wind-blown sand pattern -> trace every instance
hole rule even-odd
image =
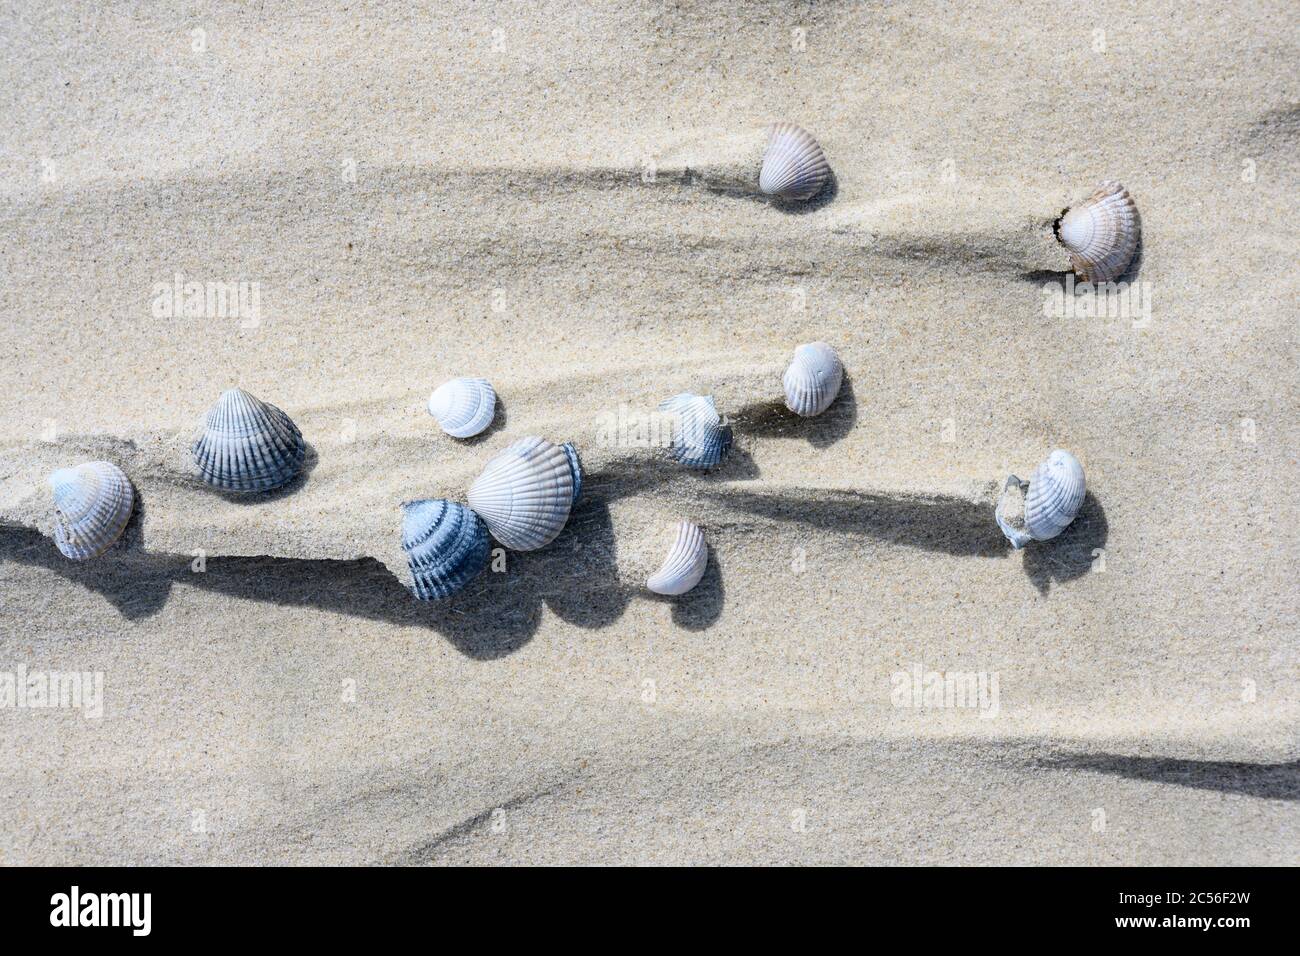
[[[724,862],[1265,864],[1300,859],[1297,620],[1297,331],[1300,110],[1293,81],[1300,39],[1291,5],[1106,4],[1025,12],[1007,5],[676,3],[229,6],[215,9],[20,3],[3,13],[0,173],[0,671],[103,671],[104,715],[0,708],[0,863]],[[401,584],[400,502],[464,494],[491,456],[526,434],[578,443],[586,472],[582,495],[562,536],[438,604],[417,603]],[[1062,209],[1112,177],[1132,191],[1143,218],[1139,269],[1151,316],[1045,317],[1069,263],[1051,228]],[[186,475],[188,441],[222,389],[238,385],[291,414],[309,445],[304,478],[268,497],[226,498]],[[142,504],[119,546],[81,566],[54,549],[45,475],[99,457],[125,468]],[[688,472],[659,449],[602,441],[605,423],[684,391],[713,395],[736,433],[731,455],[708,475]],[[1058,538],[1013,552],[992,518],[998,488],[1060,446],[1079,455],[1090,489],[1078,519]],[[807,205],[774,207],[754,192],[765,126],[797,121],[824,146],[834,180]],[[781,376],[797,343],[830,342],[847,369],[842,395],[821,417],[800,421],[783,407]],[[495,424],[477,439],[449,439],[424,409],[430,390],[455,375],[489,378],[501,399]],[[155,286],[183,282],[258,282],[258,319],[155,316]],[[687,518],[704,528],[711,557],[702,583],[676,600],[647,593],[665,527]],[[996,708],[907,707],[912,667],[997,677]]]

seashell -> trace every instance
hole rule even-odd
[[[104,552],[120,537],[131,517],[135,498],[130,481],[120,467],[105,461],[93,461],[71,468],[59,469],[50,474],[48,481],[52,489],[56,515],[54,538],[59,551],[67,558],[77,561],[90,559]]]
[[[690,393],[683,393],[660,403],[659,409],[674,416],[672,442],[669,451],[676,460],[690,468],[707,469],[717,465],[731,448],[732,432],[730,426],[723,424],[711,396],[701,396]]]
[[[708,550],[701,529],[691,521],[680,521],[677,526],[676,538],[662,565],[647,581],[648,589],[657,594],[672,596],[685,594],[697,585],[704,575],[708,560]]]
[[[468,505],[482,518],[493,535],[506,547],[516,550],[532,550],[543,547],[557,537],[567,521],[574,498],[574,471],[568,450],[538,437],[525,437],[491,459],[469,490]]]
[[[496,393],[489,382],[482,378],[456,378],[446,382],[433,391],[428,401],[428,410],[447,434],[457,438],[468,438],[479,434],[489,426],[494,418],[496,406]]]
[[[787,200],[804,200],[812,198],[822,189],[830,174],[830,167],[819,144],[807,131],[792,123],[777,123],[770,126],[759,179],[761,193]]]
[[[1085,478],[1082,466],[1070,452],[1057,449],[1036,468],[1027,483],[1013,475],[1009,476],[996,506],[995,517],[1004,534],[1015,548],[1020,548],[1032,540],[1046,540],[1056,537],[1075,519],[1085,497]],[[1023,527],[1019,527],[1007,516],[1006,511],[1012,488],[1024,493]]]
[[[216,403],[207,413],[202,432],[192,446],[192,455],[202,480],[220,489],[236,492],[263,492],[284,486],[300,472],[305,455],[305,444],[299,430],[288,415],[275,406],[263,402],[242,389],[234,388],[223,392]]]
[[[440,499],[428,499],[404,503],[401,537],[412,579],[412,589],[418,599],[425,600],[443,599],[460,590],[481,571],[487,562],[490,548],[488,533],[483,521],[470,509],[460,504]]]
[[[1124,275],[1132,262],[1140,239],[1140,219],[1133,198],[1119,182],[1106,181],[1088,198],[1066,210],[1053,226],[1057,238],[1068,251],[1076,277],[1085,282],[1107,282],[1117,280]]]
[[[843,375],[843,366],[836,352],[826,343],[819,342],[797,346],[794,358],[784,375],[783,382],[787,407],[800,416],[811,417],[821,414],[835,399],[841,386]]]
[[[570,468],[573,485],[572,504],[576,504],[580,495],[583,478],[583,471],[581,461],[575,445],[570,442],[561,446],[568,460]]]

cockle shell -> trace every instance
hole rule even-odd
[[[1119,182],[1106,181],[1088,198],[1066,210],[1055,224],[1055,235],[1068,251],[1076,277],[1085,282],[1109,282],[1118,280],[1125,274],[1132,262],[1140,240],[1140,219],[1133,198]]]
[[[691,521],[680,521],[677,526],[675,540],[659,570],[647,579],[647,589],[657,594],[672,596],[685,594],[697,585],[704,575],[708,560],[708,550],[701,529]]]
[[[568,460],[570,468],[573,485],[572,504],[576,504],[580,496],[583,478],[583,470],[580,458],[575,445],[570,442],[561,446]]]
[[[446,382],[433,391],[428,401],[428,410],[447,434],[457,438],[468,438],[479,434],[489,426],[494,418],[496,406],[496,393],[488,380],[481,378],[456,378]]]
[[[830,174],[830,167],[820,146],[811,134],[793,123],[783,122],[770,126],[759,179],[761,193],[787,200],[804,200],[814,197],[823,187]]]
[[[1086,493],[1084,472],[1080,463],[1070,452],[1058,449],[1053,451],[1034,471],[1027,483],[1014,475],[1008,476],[995,511],[995,517],[1004,534],[1015,548],[1020,548],[1032,540],[1046,540],[1056,537],[1073,521],[1081,507]],[[1023,528],[1012,523],[1006,512],[1013,489],[1024,492]]]
[[[672,440],[669,451],[676,460],[690,468],[705,469],[716,466],[731,448],[732,432],[730,426],[723,424],[711,396],[701,396],[690,393],[682,393],[660,403],[659,410],[673,415]]]
[[[192,446],[192,455],[202,480],[216,487],[231,492],[261,492],[281,487],[293,479],[301,469],[306,449],[301,433],[289,416],[275,406],[262,401],[242,389],[234,388],[223,392],[216,403],[207,413],[201,433]]]
[[[506,547],[516,550],[535,550],[548,544],[559,535],[567,521],[574,498],[574,473],[568,450],[538,437],[527,437],[518,441],[491,459],[469,490],[468,505],[482,518],[493,535]]]
[[[843,375],[843,366],[836,352],[827,343],[817,342],[798,346],[795,351],[794,358],[784,375],[783,382],[787,408],[803,417],[813,417],[825,411],[836,397],[841,386]]]
[[[76,561],[88,560],[104,552],[120,537],[131,517],[135,498],[130,481],[119,467],[107,461],[92,461],[75,467],[59,469],[50,474],[48,481],[52,489],[56,515],[54,538],[59,551],[66,557]]]
[[[481,571],[488,559],[490,544],[487,530],[482,520],[470,509],[460,504],[440,499],[428,499],[404,503],[401,537],[412,579],[412,589],[418,599],[425,600],[443,599],[460,590]]]

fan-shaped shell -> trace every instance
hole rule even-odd
[[[841,386],[843,375],[843,366],[836,352],[826,343],[818,342],[798,346],[783,379],[787,408],[803,417],[814,417],[826,410],[836,397]]]
[[[1005,535],[1015,548],[1021,548],[1031,540],[1048,540],[1057,536],[1073,521],[1082,505],[1086,492],[1084,471],[1077,459],[1070,452],[1058,449],[1053,451],[1035,470],[1027,483],[1013,475],[1008,478],[994,514]],[[1025,492],[1023,527],[1018,527],[1010,521],[1005,512],[1013,488]]]
[[[1118,280],[1125,274],[1132,262],[1140,240],[1140,219],[1133,198],[1119,182],[1105,181],[1091,196],[1067,210],[1056,223],[1055,230],[1058,239],[1068,250],[1074,272],[1083,282],[1109,282]]]
[[[805,200],[813,197],[822,189],[830,174],[830,167],[820,146],[812,135],[792,122],[775,123],[770,127],[759,178],[759,187],[762,193],[788,200]]]
[[[479,434],[489,426],[494,418],[496,405],[496,393],[488,380],[481,378],[456,378],[446,382],[433,391],[428,401],[428,410],[447,434],[457,438],[468,438]]]
[[[489,461],[483,472],[469,489],[468,504],[486,523],[493,536],[505,546],[515,550],[532,550],[543,547],[557,537],[567,521],[574,498],[574,473],[567,450],[538,437],[527,437],[515,443]]]
[[[52,489],[56,515],[54,538],[59,551],[66,557],[78,561],[90,559],[104,552],[120,537],[130,519],[134,503],[134,492],[128,478],[119,467],[107,461],[92,461],[75,467],[59,469],[50,474],[48,481]]]
[[[711,396],[701,396],[690,393],[683,393],[660,403],[659,410],[673,415],[671,453],[675,460],[691,468],[704,469],[716,466],[731,448],[732,432],[730,426],[723,424]]]
[[[235,492],[260,492],[282,487],[300,472],[305,456],[305,444],[299,430],[289,416],[275,406],[264,402],[242,389],[234,388],[223,392],[214,406],[208,411],[199,436],[192,446],[192,456],[202,480],[220,489]]]
[[[440,499],[426,499],[403,504],[402,543],[412,578],[412,589],[418,599],[427,600],[443,599],[460,590],[481,571],[488,559],[490,544],[487,530],[482,520],[464,505]]]
[[[580,458],[575,445],[570,442],[561,446],[568,460],[571,472],[571,476],[573,485],[572,504],[576,504],[580,495],[583,478],[583,470]]]
[[[708,549],[701,529],[690,521],[680,521],[677,526],[676,537],[661,567],[647,579],[647,586],[650,591],[661,595],[676,596],[685,594],[697,585],[705,573],[708,559]]]

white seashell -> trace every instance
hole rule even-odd
[[[677,526],[676,538],[663,564],[647,581],[648,589],[657,594],[672,596],[685,594],[697,585],[704,575],[708,560],[708,550],[701,529],[691,521],[680,521]]]
[[[1134,201],[1128,191],[1118,182],[1106,181],[1088,198],[1066,210],[1055,224],[1056,237],[1068,250],[1075,275],[1084,282],[1108,282],[1117,280],[1125,274],[1132,262],[1140,240],[1140,219]]]
[[[830,167],[819,144],[807,131],[792,123],[777,123],[770,126],[759,179],[759,187],[762,193],[788,200],[803,200],[811,198],[821,191],[830,174]]]
[[[538,437],[528,437],[518,441],[490,460],[482,473],[469,489],[468,504],[484,521],[493,535],[506,547],[516,550],[532,550],[546,546],[559,535],[567,521],[574,498],[574,476],[568,452],[563,448]]]
[[[673,416],[672,439],[670,451],[674,459],[691,468],[706,469],[717,465],[731,448],[732,432],[730,426],[723,424],[711,396],[701,396],[690,393],[683,393],[660,403],[659,409]]]
[[[813,417],[826,410],[836,397],[841,386],[843,375],[843,366],[838,356],[830,346],[822,342],[800,345],[795,351],[794,358],[784,375],[783,381],[787,408],[803,417]]]
[[[130,519],[134,503],[134,492],[128,478],[118,466],[105,461],[94,461],[74,467],[56,470],[47,478],[53,492],[56,517],[54,536],[57,547],[64,556],[77,561],[93,558],[107,550],[121,535]]]
[[[482,520],[464,505],[440,499],[430,499],[404,503],[401,536],[412,580],[411,586],[417,598],[424,600],[443,599],[460,590],[481,571],[487,562],[490,548],[488,532]]]
[[[263,402],[241,388],[224,391],[206,416],[201,433],[192,446],[192,455],[202,480],[223,490],[243,493],[268,491],[285,485],[297,475],[305,457],[305,444],[299,430],[288,415],[275,406]]]
[[[1027,483],[1013,475],[1008,477],[995,510],[996,520],[1013,547],[1020,548],[1032,540],[1048,540],[1057,536],[1073,521],[1081,507],[1086,493],[1084,471],[1077,459],[1070,452],[1057,449],[1036,468]],[[1019,527],[1005,514],[1012,489],[1024,492],[1024,506],[1023,527]]]
[[[457,438],[468,438],[479,434],[489,426],[494,418],[496,405],[496,393],[489,382],[482,378],[456,378],[442,384],[431,395],[428,401],[428,410],[447,434]]]

